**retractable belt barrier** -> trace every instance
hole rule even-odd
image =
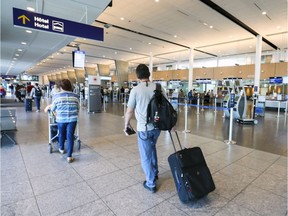
[[[200,105],[199,101],[199,97],[197,104],[189,104],[185,101],[187,101],[187,98],[178,98],[178,102],[179,100],[183,100],[186,102],[184,103],[175,102],[175,100],[170,101],[171,104],[173,105],[180,106],[184,106],[185,108],[185,130],[182,132],[189,133],[190,131],[187,127],[187,122],[188,114],[187,116],[188,111],[187,107],[196,107],[199,112],[199,107],[200,108],[203,109],[205,108],[206,109],[223,110],[223,111],[228,110],[233,110],[230,112],[234,112],[233,111],[234,104],[232,107],[226,108],[222,107],[210,106],[206,106]],[[233,141],[232,140],[233,122],[233,115],[231,115],[232,117],[232,122],[230,117],[229,130],[229,139],[227,143],[226,139],[224,142],[227,144],[234,144],[237,142]],[[198,115],[200,113],[198,112],[197,112]],[[172,99],[174,98],[170,98],[168,99]]]

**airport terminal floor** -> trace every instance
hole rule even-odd
[[[86,109],[81,107],[79,125],[79,137],[81,141],[81,148],[79,152],[75,147],[73,156],[75,160],[70,164],[66,162],[66,154],[62,155],[55,150],[51,155],[48,150],[49,134],[48,116],[43,110],[48,101],[42,99],[41,112],[35,112],[35,106],[32,112],[25,112],[23,103],[13,107],[5,106],[0,109],[16,109],[17,131],[9,134],[18,143],[14,145],[6,136],[1,136],[1,215],[99,215],[103,216],[118,215],[128,216],[137,215],[167,216],[184,215],[209,215],[222,216],[241,215],[258,216],[262,215],[287,216],[287,116],[282,112],[281,117],[277,118],[277,111],[265,111],[265,117],[256,117],[259,123],[255,125],[244,125],[234,124],[233,133],[233,139],[237,144],[228,145],[222,141],[228,139],[229,127],[229,119],[222,117],[224,112],[219,110],[215,113],[213,109],[205,109],[197,116],[195,107],[188,107],[188,128],[191,133],[183,133],[184,128],[184,108],[180,107],[177,129],[183,145],[187,147],[200,146],[215,181],[216,189],[205,197],[189,204],[182,204],[178,197],[167,159],[174,151],[168,132],[162,132],[157,143],[159,170],[159,179],[157,183],[157,191],[154,195],[143,187],[144,175],[141,169],[136,136],[125,136],[123,132],[123,105],[119,103],[107,103],[106,112],[92,114],[88,114]],[[136,120],[131,122],[136,128]]]

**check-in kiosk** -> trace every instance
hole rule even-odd
[[[88,113],[90,113],[101,112],[102,108],[102,104],[101,99],[102,95],[101,94],[101,83],[100,78],[99,76],[95,76],[89,75],[88,78]]]
[[[223,108],[229,108],[230,106],[230,99],[232,90],[234,90],[233,84],[232,80],[228,79],[224,79],[224,84],[227,89],[228,93],[226,95],[223,100]],[[224,110],[225,116],[225,117],[229,117],[230,115],[230,109],[226,109]]]
[[[233,115],[235,119],[242,119],[246,118],[247,101],[246,96],[246,95],[242,79],[236,79],[234,80],[235,96],[235,102],[233,110]]]

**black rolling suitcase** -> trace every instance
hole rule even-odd
[[[30,98],[25,98],[25,111],[28,112],[28,111],[32,112],[32,99]]]
[[[181,150],[176,152],[175,144],[172,137],[171,132],[169,132],[174,148],[175,152],[167,158],[170,166],[170,167],[174,180],[177,192],[180,200],[184,203],[188,203],[196,200],[207,195],[207,194],[215,189],[215,185],[212,176],[204,158],[202,151],[199,147],[195,147],[186,149],[182,149],[182,148],[177,132],[175,131]]]

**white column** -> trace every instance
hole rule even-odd
[[[188,91],[192,90],[193,88],[193,71],[194,55],[194,49],[192,48],[190,48],[189,59],[189,76],[188,87]]]
[[[218,68],[219,66],[219,64],[220,58],[221,57],[217,56],[217,64],[216,62],[217,66]]]
[[[153,79],[153,56],[151,51],[150,56],[149,66],[150,76],[150,80],[152,83]]]
[[[254,93],[258,94],[259,93],[260,79],[261,62],[262,45],[262,36],[260,35],[257,36],[256,49],[255,62],[255,66],[254,83]],[[255,87],[257,87],[256,91],[255,92]]]

